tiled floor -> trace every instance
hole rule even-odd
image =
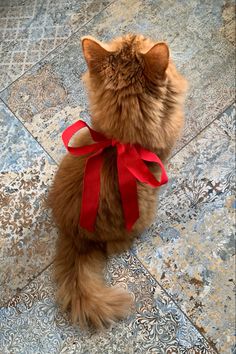
[[[234,311],[235,305],[233,294],[234,284],[232,277],[235,263],[235,249],[234,245],[235,227],[235,172],[233,168],[235,164],[235,107],[231,106],[204,131],[172,158],[169,165],[169,174],[170,180],[161,197],[156,220],[136,246],[136,255],[151,273],[190,317],[198,328],[210,338],[226,354],[230,342],[233,341],[235,315]]]
[[[0,188],[0,246],[0,354],[103,353],[217,353],[233,353],[234,304],[233,289],[234,282],[235,186],[234,174],[235,164],[235,123],[234,88],[234,4],[232,0],[188,1],[160,0],[88,0],[58,0],[0,0],[0,83],[1,87],[0,120],[0,167],[1,171]],[[79,117],[89,120],[87,101],[81,78],[85,65],[81,54],[80,37],[85,34],[91,34],[105,40],[126,32],[141,32],[154,38],[167,40],[179,68],[190,81],[190,89],[186,105],[186,125],[184,134],[177,146],[169,163],[170,183],[162,190],[156,221],[147,231],[131,252],[111,260],[107,269],[107,281],[129,288],[135,296],[135,310],[129,318],[102,334],[80,332],[78,328],[70,326],[66,315],[61,314],[54,302],[54,286],[51,276],[56,231],[44,203],[45,196],[58,162],[64,152],[60,138],[61,131],[71,122]]]
[[[19,77],[28,69],[51,51],[62,43],[73,33],[90,20],[112,2],[112,0],[21,0],[0,0],[0,63],[0,90],[7,86]]]

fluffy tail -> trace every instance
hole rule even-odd
[[[123,318],[128,314],[131,304],[131,298],[130,294],[120,288],[114,287],[110,288],[106,286],[103,276],[103,270],[105,258],[103,252],[92,242],[80,238],[77,246],[70,237],[61,236],[58,243],[56,259],[55,260],[55,276],[59,287],[57,296],[59,302],[64,310],[70,308],[73,323],[79,322],[80,326],[83,328],[91,325],[97,328],[109,327],[112,322]]]

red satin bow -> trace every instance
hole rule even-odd
[[[99,204],[100,182],[100,173],[103,161],[102,151],[109,146],[115,146],[117,149],[117,166],[119,186],[120,191],[125,222],[127,230],[131,230],[133,225],[139,217],[139,210],[137,194],[137,185],[136,180],[148,184],[153,187],[158,187],[168,182],[168,178],[164,167],[157,155],[137,145],[123,144],[113,139],[108,139],[101,134],[93,130],[83,121],[80,120],[65,129],[62,135],[63,142],[67,150],[73,155],[80,156],[92,153],[87,159],[84,174],[82,200],[80,219],[80,226],[93,233]],[[84,127],[88,128],[91,136],[96,143],[80,147],[72,147],[68,145],[71,138],[75,133]],[[143,161],[155,162],[161,167],[161,179],[159,182],[154,176]]]

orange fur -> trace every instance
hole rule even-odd
[[[55,263],[55,274],[58,285],[58,300],[64,309],[71,308],[73,322],[78,320],[81,326],[91,325],[101,328],[126,315],[131,305],[130,295],[119,288],[110,288],[106,286],[102,274],[107,254],[121,252],[130,247],[132,240],[152,222],[155,214],[158,190],[147,185],[138,183],[138,193],[140,216],[129,234],[125,228],[117,180],[116,159],[116,151],[113,146],[104,151],[104,163],[101,174],[101,186],[99,207],[94,234],[82,229],[78,225],[79,218],[85,157],[77,157],[67,154],[60,165],[49,195],[49,203],[60,232]],[[84,54],[89,70],[83,77],[88,89],[93,129],[101,132],[108,138],[113,138],[123,143],[136,143],[156,153],[165,162],[183,126],[183,110],[184,96],[187,86],[185,79],[178,73],[169,55],[168,46],[164,43],[155,43],[141,36],[127,35],[108,44],[103,44],[90,37],[83,38],[82,43]],[[86,130],[75,140],[74,145],[85,145],[91,142],[89,134]],[[148,166],[157,177],[160,171],[156,165],[149,162]]]

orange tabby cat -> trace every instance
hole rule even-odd
[[[55,264],[55,274],[58,287],[58,300],[64,309],[70,308],[73,322],[79,321],[81,326],[93,325],[98,328],[106,327],[115,320],[123,318],[129,311],[131,303],[131,295],[119,288],[106,286],[103,276],[103,268],[107,255],[122,251],[130,247],[133,239],[152,223],[155,215],[158,190],[145,184],[138,182],[139,218],[134,225],[131,232],[126,231],[117,179],[116,154],[116,147],[109,147],[103,151],[104,161],[101,173],[101,186],[98,211],[94,233],[89,232],[79,226],[83,177],[86,157],[67,154],[61,163],[49,195],[49,203],[52,209],[54,218],[59,228],[59,236]],[[108,44],[101,43],[91,37],[82,38],[83,53],[88,66],[88,72],[83,76],[88,89],[90,102],[91,120],[93,129],[100,132],[108,138],[113,138],[123,143],[137,144],[157,154],[161,160],[165,162],[183,126],[183,110],[184,96],[187,86],[185,79],[178,73],[173,63],[169,58],[169,49],[166,43],[155,43],[148,39],[137,35],[127,35]],[[74,142],[75,147],[93,143],[86,128]],[[146,163],[156,178],[160,178],[160,168],[152,163]]]

